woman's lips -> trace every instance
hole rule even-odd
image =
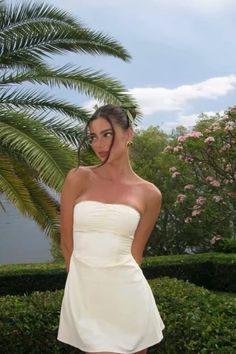
[[[108,152],[98,152],[99,156],[103,158],[105,158],[108,154]]]

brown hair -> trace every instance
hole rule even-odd
[[[108,104],[98,108],[93,114],[87,122],[84,130],[84,134],[78,150],[78,159],[79,161],[80,151],[83,146],[88,139],[88,130],[90,123],[100,117],[106,119],[109,123],[111,127],[112,133],[113,131],[112,141],[109,150],[108,155],[106,158],[99,166],[101,166],[105,164],[109,158],[112,147],[114,143],[115,135],[115,131],[113,123],[114,122],[120,126],[123,130],[126,130],[133,125],[131,119],[130,114],[128,114],[126,110],[118,106],[112,105],[113,104]]]

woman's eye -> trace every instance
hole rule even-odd
[[[104,134],[105,137],[109,137],[113,135],[112,132],[108,132]]]
[[[94,136],[90,136],[89,139],[89,143],[92,143],[95,139],[95,137]]]

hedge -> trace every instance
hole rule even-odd
[[[207,290],[190,283],[179,280],[164,277],[160,279],[153,279],[148,282],[152,289],[161,315],[165,324],[164,337],[160,344],[152,347],[147,353],[154,354],[189,354],[193,353],[208,354],[229,354],[236,352],[236,334],[235,330],[236,300],[225,296],[212,294]],[[79,353],[77,349],[57,341],[57,335],[59,316],[63,290],[52,292],[34,292],[29,295],[0,297],[0,352],[15,354],[36,354]]]
[[[207,254],[182,255],[166,256],[144,257],[141,267],[147,279],[151,279],[164,276],[174,277],[178,279],[187,280],[200,286],[204,286],[206,289],[231,292],[236,292],[236,254],[205,253]],[[34,291],[58,290],[64,288],[66,278],[66,274],[64,264],[60,263],[45,263],[41,264],[0,265],[0,295],[12,294],[12,295],[28,293]]]
[[[142,267],[145,276],[149,279],[165,276],[173,277],[178,279],[187,280],[197,285],[202,286],[210,290],[213,290],[229,292],[236,292],[236,254],[212,253],[204,253],[202,254],[166,256],[156,257],[145,257]]]

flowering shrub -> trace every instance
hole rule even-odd
[[[174,204],[177,216],[176,219],[179,223],[177,227],[184,229],[191,234],[195,233],[196,244],[199,239],[204,240],[205,244],[211,245],[211,241],[215,236],[222,237],[235,236],[236,216],[235,210],[236,204],[235,200],[236,192],[236,108],[232,107],[222,116],[217,115],[215,118],[203,117],[196,125],[193,131],[180,135],[169,145],[164,149],[164,153],[174,155],[181,163],[168,169],[172,178],[175,179],[175,186],[176,200]]]

